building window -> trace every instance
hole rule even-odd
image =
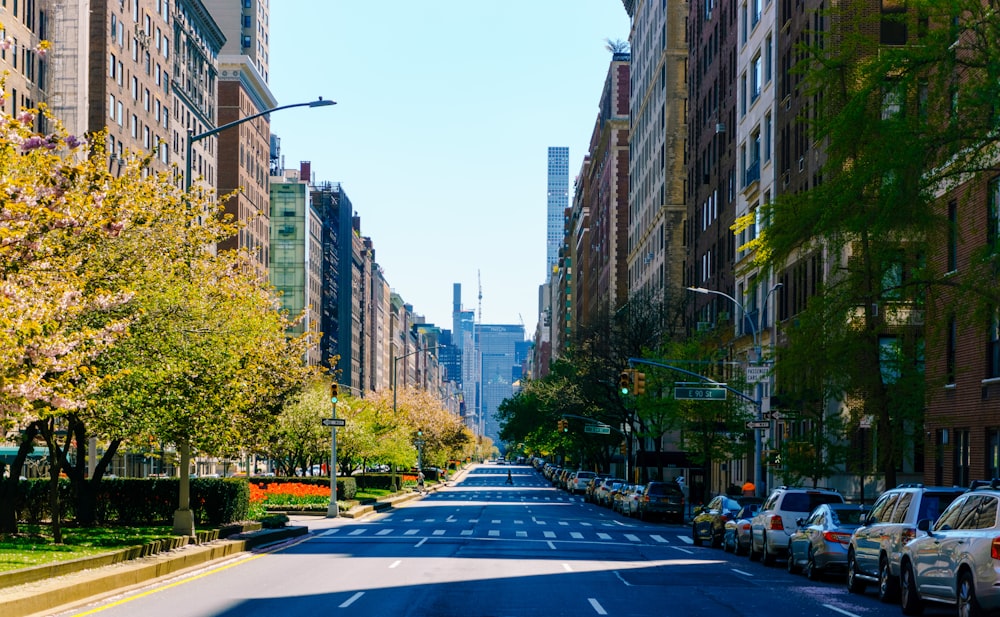
[[[987,347],[986,378],[991,379],[1000,378],[1000,309],[994,309],[988,328]],[[1000,477],[999,475],[990,477]]]
[[[754,101],[760,96],[763,82],[763,66],[761,54],[759,52],[751,61],[751,100]]]
[[[764,51],[765,55],[764,62],[764,79],[765,83],[770,83],[773,77],[773,38],[771,34],[768,34],[766,38]]]
[[[946,344],[946,384],[955,384],[956,378],[957,331],[957,321],[955,317],[951,316],[948,321],[947,337]]]
[[[987,241],[993,252],[1000,252],[1000,246],[997,241],[1000,240],[1000,178],[995,178],[988,184],[988,195],[987,206],[988,210],[987,231]]]
[[[959,486],[968,486],[971,480],[970,473],[971,448],[970,441],[970,431],[967,429],[957,429],[953,432],[954,446],[954,461],[953,484]]]
[[[948,221],[947,262],[947,272],[953,272],[957,271],[958,267],[957,261],[958,257],[958,237],[959,233],[958,229],[957,212],[957,202],[953,201],[948,204]]]
[[[772,116],[769,110],[765,115],[764,119],[762,160],[766,162],[771,160],[772,148],[771,134],[772,132]]]

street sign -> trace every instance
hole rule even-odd
[[[589,424],[584,426],[584,433],[605,434],[610,434],[610,427],[606,426],[594,425]]]
[[[727,391],[720,387],[675,387],[674,392],[675,399],[682,400],[725,400],[727,397]]]
[[[765,366],[746,366],[746,379],[748,383],[757,383],[765,380],[768,373],[769,367]]]
[[[783,420],[783,414],[779,411],[771,411],[763,414],[763,417],[768,419],[775,420]]]
[[[766,429],[770,427],[770,422],[766,420],[762,420],[758,421],[750,421],[746,422],[746,428],[749,430],[762,429]]]
[[[323,426],[334,427],[342,427],[346,426],[346,420],[338,418],[323,418],[321,421]]]

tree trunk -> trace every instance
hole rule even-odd
[[[21,439],[18,452],[9,468],[10,475],[6,478],[0,478],[0,534],[18,534],[18,525],[16,505],[19,484],[25,462],[33,447],[32,443],[39,432],[37,422],[32,422],[26,429]]]

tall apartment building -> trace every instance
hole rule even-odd
[[[564,237],[563,229],[564,219],[564,212],[569,203],[569,147],[548,147],[547,170],[547,257],[545,279],[549,277],[558,260]]]
[[[225,41],[223,33],[202,0],[181,0],[174,3],[169,23],[174,50],[170,60],[172,71],[170,86],[173,122],[171,126],[173,155],[180,161],[185,161],[188,134],[198,135],[218,127],[218,70],[219,54]],[[191,160],[184,163],[190,170],[192,186],[202,181],[211,190],[217,186],[218,135],[198,140],[191,148]],[[155,26],[148,13],[142,17],[142,30],[149,38],[155,38]],[[164,0],[157,0],[157,9],[165,15],[169,3]],[[160,44],[166,50],[169,40]],[[149,142],[143,134],[143,144]],[[132,126],[133,138],[136,129]],[[133,90],[132,97],[138,96]],[[140,0],[130,0],[135,4]]]
[[[628,270],[630,295],[642,291],[659,298],[681,285],[684,260],[685,180],[685,156],[688,60],[687,30],[688,2],[680,0],[657,2],[646,0],[622,0],[631,21],[630,41],[631,55],[629,187]]]
[[[218,137],[218,174],[217,187],[219,198],[231,195],[224,203],[225,211],[242,225],[237,237],[219,245],[223,249],[245,249],[260,273],[265,273],[269,260],[269,203],[270,129],[269,116],[265,115],[220,133]],[[243,2],[227,0],[203,0],[225,35],[225,43],[219,57],[218,90],[218,125],[222,126],[276,107],[278,103],[268,86],[269,22],[268,0]]]
[[[199,2],[170,3],[164,0],[96,0],[89,3],[88,96],[87,131],[95,133],[106,129],[110,171],[118,174],[127,151],[145,154],[156,148],[155,170],[167,170],[172,163],[183,169],[186,133],[189,126],[197,132],[215,127],[216,118],[214,71],[223,36]],[[199,149],[199,165],[193,169],[197,175],[214,175],[214,144],[207,140]],[[193,69],[189,73],[184,64],[190,57]],[[207,151],[213,152],[211,161],[204,156]],[[183,40],[179,50],[174,43]]]
[[[320,332],[323,277],[323,227],[320,214],[313,206],[309,181],[297,170],[285,170],[282,176],[272,177],[270,185],[271,261],[269,270],[271,283],[281,295],[282,308],[294,318],[301,316],[301,321],[292,329],[293,334],[310,333],[314,341],[320,341]],[[308,363],[316,365],[323,359],[318,345],[309,352]]]

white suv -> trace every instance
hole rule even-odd
[[[982,488],[973,488],[954,500],[931,527],[930,519],[921,519],[917,528],[927,533],[914,539],[904,546],[900,562],[900,591],[902,612],[907,615],[918,615],[927,601],[957,606],[957,615],[979,615],[996,611],[1000,606],[1000,569],[997,564],[1000,559],[1000,480],[994,480]]]
[[[878,598],[883,602],[895,601],[898,593],[899,565],[903,547],[915,538],[925,534],[917,529],[918,521],[928,519],[933,523],[942,511],[966,490],[958,487],[928,487],[921,484],[903,484],[885,492],[877,499],[870,512],[862,519],[860,527],[853,532],[848,548],[847,563],[848,572],[847,587],[853,593],[862,593],[868,584],[878,583]]]
[[[585,494],[589,481],[597,476],[595,472],[581,470],[574,473],[571,478],[566,489],[572,494]]]
[[[790,537],[797,530],[797,519],[807,516],[819,505],[826,503],[846,503],[840,493],[832,489],[781,486],[773,490],[756,515],[750,521],[750,560],[761,559],[765,565],[773,565],[779,556],[787,555]]]

